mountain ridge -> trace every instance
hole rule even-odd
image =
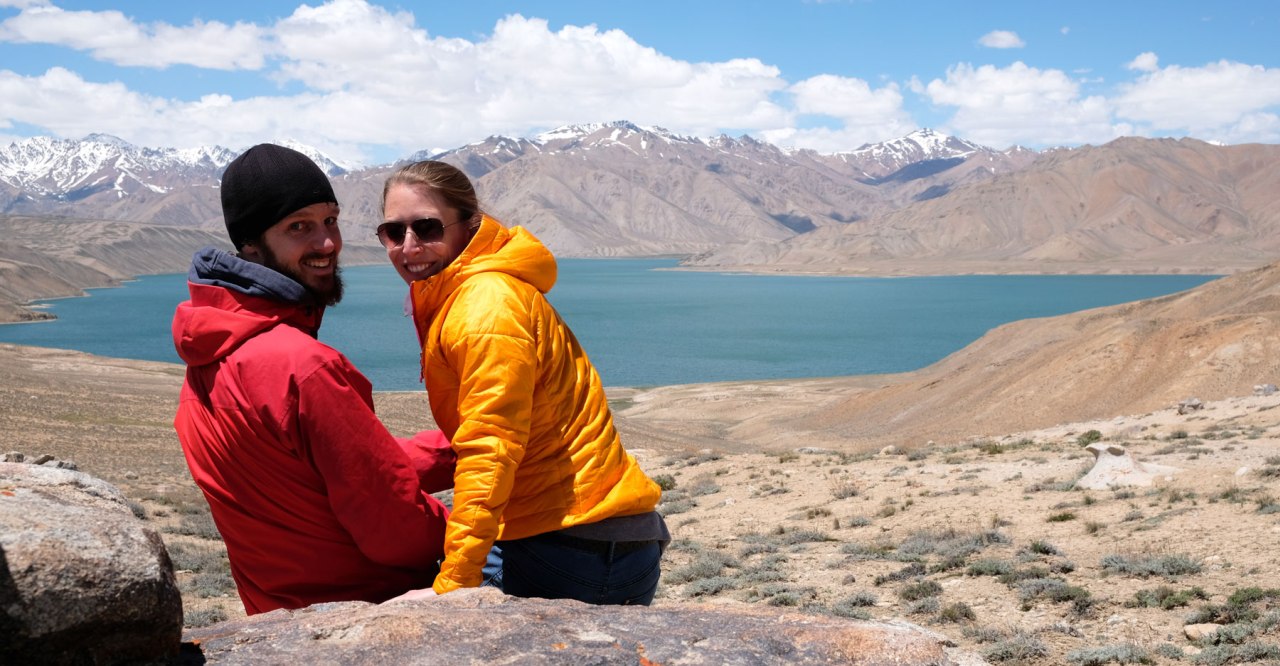
[[[455,163],[474,180],[486,212],[529,229],[559,256],[590,257],[677,255],[692,269],[839,274],[933,274],[943,272],[1231,272],[1263,264],[1280,252],[1273,230],[1280,222],[1280,147],[1261,144],[1218,146],[1193,140],[1122,138],[1103,145],[1037,152],[1016,146],[1002,152],[928,129],[840,154],[785,149],[749,136],[697,138],[623,121],[565,126],[527,138],[494,136],[451,150],[413,154]],[[130,221],[221,231],[218,174],[235,154],[228,150],[136,149],[113,137],[94,135],[92,145],[37,137],[0,150],[0,214]],[[383,182],[400,163],[350,169],[325,161],[343,210],[343,221],[352,245],[373,245]],[[66,152],[55,160],[48,151]]]

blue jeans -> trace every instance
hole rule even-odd
[[[551,533],[523,539],[501,542],[502,570],[500,584],[504,593],[512,596],[557,599],[573,599],[595,605],[649,605],[655,595],[660,575],[660,547],[657,541],[635,542],[617,542],[570,539]]]

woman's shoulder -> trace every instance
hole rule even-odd
[[[472,299],[489,297],[494,298],[502,298],[512,296],[527,298],[531,293],[541,295],[535,286],[517,276],[498,271],[486,271],[468,277],[458,288],[459,293],[458,298]]]

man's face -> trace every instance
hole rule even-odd
[[[343,289],[338,263],[338,257],[342,247],[342,238],[338,223],[339,207],[332,203],[317,203],[296,211],[268,229],[257,242],[244,244],[240,255],[250,261],[261,264],[287,276],[306,287],[318,305],[333,305],[341,300]]]

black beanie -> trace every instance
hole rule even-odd
[[[255,241],[264,232],[287,216],[303,208],[318,203],[336,203],[336,198],[326,174],[306,155],[286,147],[266,143],[253,146],[230,163],[224,172],[221,183],[221,201],[226,228],[232,242],[238,251],[245,243]]]

